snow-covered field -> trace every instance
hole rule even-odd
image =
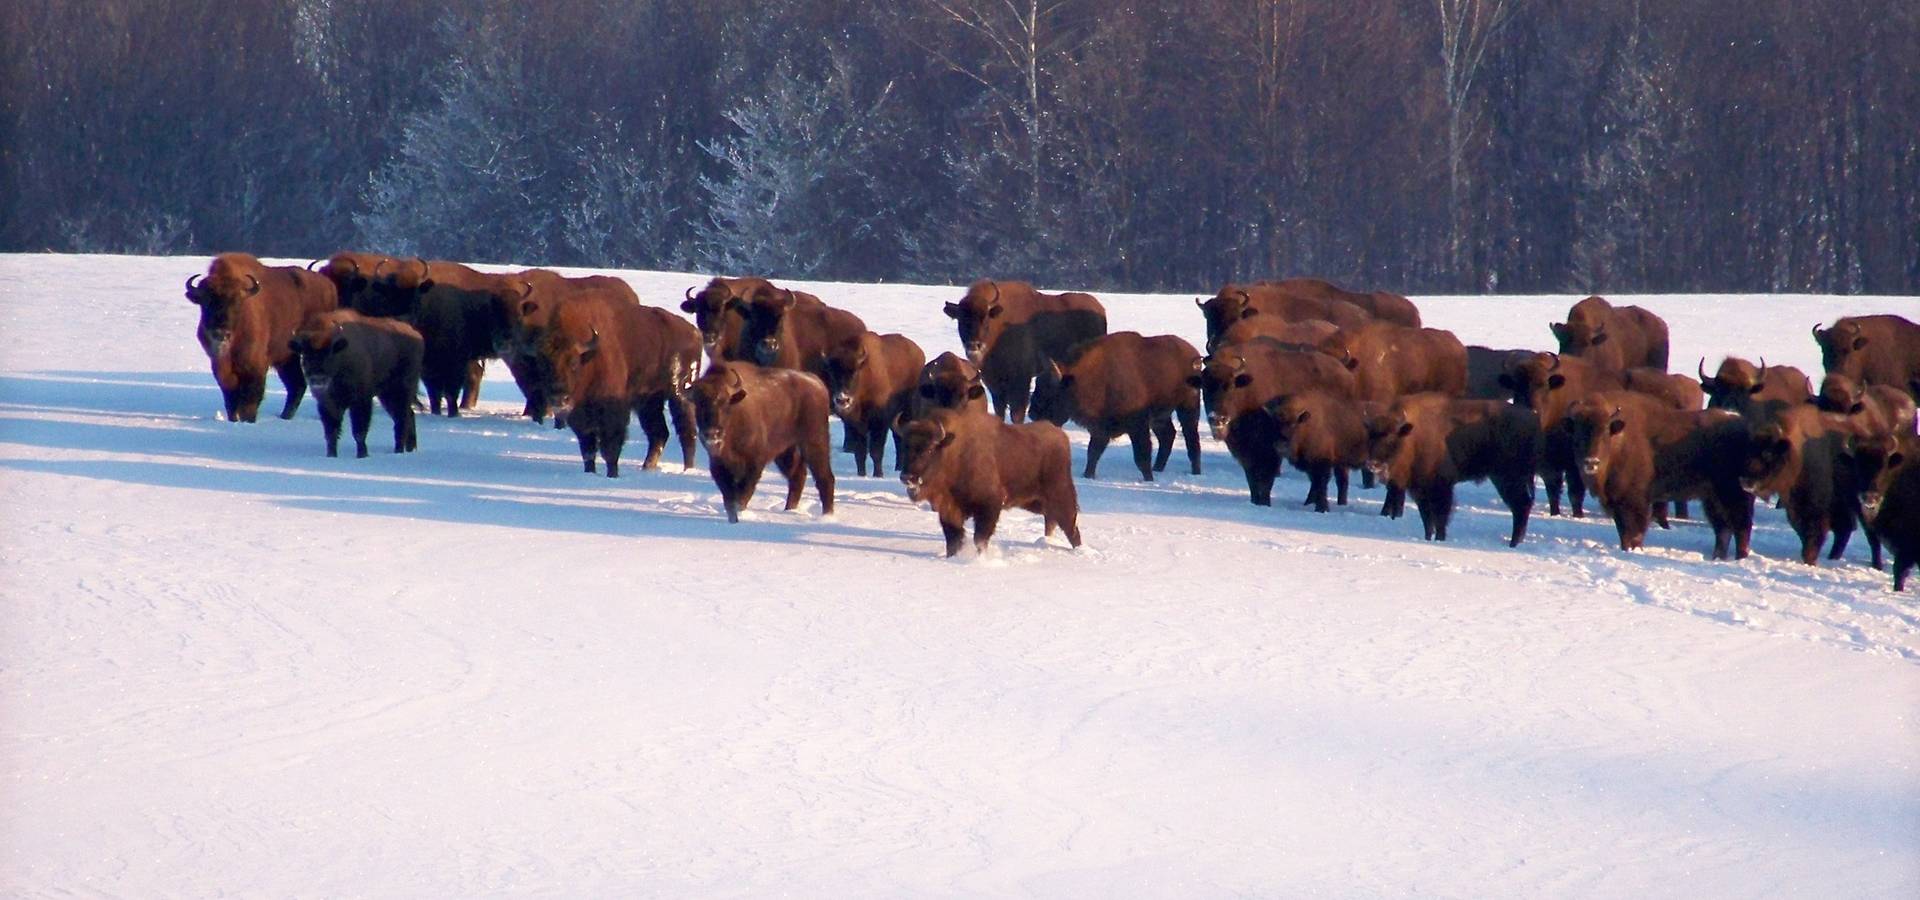
[[[421,420],[420,453],[389,455],[378,416],[370,460],[326,459],[310,399],[293,422],[225,424],[179,283],[205,259],[2,256],[0,286],[0,894],[112,896],[1220,896],[1920,896],[1920,594],[1892,595],[1858,537],[1846,563],[1810,569],[1787,560],[1796,544],[1778,511],[1763,512],[1750,561],[1705,563],[1710,533],[1692,521],[1651,535],[1647,552],[1619,553],[1607,521],[1537,518],[1521,549],[1501,546],[1508,514],[1486,486],[1465,487],[1451,544],[1422,543],[1416,518],[1378,519],[1378,491],[1324,517],[1298,507],[1306,482],[1289,470],[1270,510],[1249,505],[1238,467],[1209,440],[1203,476],[1136,483],[1123,446],[1081,487],[1083,551],[1040,545],[1038,517],[1011,511],[988,558],[945,562],[937,527],[892,478],[857,478],[841,454],[837,516],[781,513],[775,473],[746,522],[728,527],[706,474],[630,469],[618,481],[582,474],[571,436],[526,422],[504,370],[491,368],[480,416]],[[1904,298],[1634,297],[1672,323],[1676,370],[1733,350],[1819,371],[1808,327],[1844,313],[1917,310]],[[1427,320],[1480,344],[1542,347],[1571,298],[1422,298]],[[956,347],[940,286],[807,285],[824,299],[937,351]],[[1202,336],[1192,296],[1105,296],[1113,328]],[[676,303],[693,275],[628,272],[643,301]]]

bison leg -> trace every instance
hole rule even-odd
[[[583,471],[588,474],[596,474],[596,459],[598,452],[598,438],[594,430],[576,425],[575,431],[580,451],[583,461]]]
[[[659,461],[663,454],[670,435],[666,419],[666,398],[663,394],[646,397],[636,406],[635,411],[647,440],[646,454],[643,463],[643,470],[654,470],[659,468]]]
[[[1871,556],[1871,565],[1876,571],[1883,569],[1884,565],[1881,542],[1877,531],[1863,522],[1861,529],[1869,544]]]
[[[964,543],[965,537],[964,519],[958,518],[950,520],[946,515],[942,513],[939,522],[946,544],[946,557],[952,557],[958,554]]]
[[[1656,502],[1652,508],[1652,516],[1655,523],[1664,530],[1670,530],[1671,526],[1668,519],[1667,510],[1667,504],[1663,502]]]
[[[696,459],[696,432],[693,415],[689,402],[678,396],[670,396],[667,402],[667,410],[682,451],[684,468],[689,469],[694,467]]]
[[[797,445],[775,458],[775,464],[778,470],[788,481],[788,489],[784,509],[789,511],[797,509],[805,488],[807,471],[803,463],[801,448]]]
[[[1361,474],[1362,476],[1362,482],[1361,487],[1365,490],[1370,490],[1374,488],[1376,483],[1373,473],[1370,469],[1363,469]]]
[[[1549,515],[1554,516],[1561,516],[1561,500],[1564,484],[1564,476],[1559,470],[1555,469],[1540,474],[1549,500]]]
[[[870,425],[867,429],[866,440],[871,463],[871,468],[874,476],[879,477],[884,473],[883,463],[889,432],[888,425],[884,422],[880,422]]]
[[[1424,539],[1430,541],[1435,540],[1435,510],[1431,499],[1423,492],[1414,497],[1417,512],[1421,522]]]
[[[1406,489],[1389,483],[1386,487],[1386,496],[1381,509],[1381,515],[1396,519],[1403,517],[1406,498]]]
[[[822,515],[831,515],[835,508],[835,478],[831,465],[831,453],[826,431],[822,427],[814,441],[803,445],[800,450],[802,460],[814,478],[817,493],[822,503]],[[876,459],[874,473],[877,477],[881,473]]]
[[[299,359],[297,357],[274,367],[286,391],[287,397],[280,418],[288,421],[293,418],[305,394],[307,382],[300,364]]]
[[[974,543],[977,552],[984,554],[987,550],[1001,514],[1000,507],[989,505],[978,512],[974,518]]]
[[[1171,416],[1162,416],[1153,423],[1152,433],[1158,444],[1153,464],[1153,472],[1164,472],[1173,452],[1176,430]]]
[[[1433,507],[1434,539],[1443,542],[1447,540],[1449,525],[1455,502],[1455,485],[1449,481],[1444,481],[1435,486],[1432,497]]]
[[[1130,427],[1127,433],[1133,458],[1143,480],[1152,481],[1154,468],[1151,463],[1152,449],[1152,427],[1144,420]],[[1091,467],[1092,459],[1090,455],[1088,477],[1092,478]]]
[[[264,398],[265,378],[264,373],[257,375],[250,375],[243,378],[238,389],[239,401],[237,413],[240,421],[251,423],[257,422],[258,409]]]
[[[1570,470],[1566,473],[1567,481],[1567,491],[1571,508],[1570,516],[1574,518],[1584,518],[1584,502],[1586,494],[1586,486],[1582,474],[1576,470]]]
[[[1011,421],[1015,424],[1022,424],[1026,419],[1032,388],[1032,382],[1030,378],[1025,378],[1010,387],[1007,406]]]
[[[1083,478],[1092,479],[1096,478],[1096,469],[1099,458],[1103,455],[1111,437],[1102,426],[1096,425],[1088,429],[1089,439],[1087,449],[1086,464],[1082,474]]]
[[[1322,462],[1309,462],[1305,468],[1309,477],[1310,485],[1305,504],[1312,506],[1316,512],[1325,513],[1331,511],[1327,496],[1327,485],[1332,473],[1332,465]]]
[[[319,406],[319,411],[326,447],[326,457],[338,457],[338,445],[341,432],[342,420],[338,409],[333,408],[328,404],[322,402]]]
[[[238,412],[240,393],[237,389],[230,389],[222,385],[221,390],[226,421],[230,423],[238,422]]]
[[[1620,540],[1621,547],[1625,552],[1641,548],[1651,520],[1651,501],[1641,498],[1620,499],[1610,505],[1612,514]]]
[[[1916,564],[1916,558],[1906,554],[1897,546],[1894,553],[1893,568],[1893,591],[1898,592],[1902,591],[1907,577]]]
[[[1189,408],[1183,408],[1177,411],[1180,428],[1190,462],[1191,474],[1198,475],[1202,474],[1201,454],[1201,444],[1198,428],[1199,408],[1197,404]]]
[[[411,449],[408,445],[411,436],[412,414],[411,404],[406,397],[389,392],[378,397],[381,407],[392,421],[394,438],[394,454],[404,453]]]
[[[1802,528],[1796,528],[1800,532],[1801,544],[1801,561],[1806,565],[1817,566],[1820,552],[1830,529],[1824,516],[1816,516]]]
[[[742,506],[737,497],[737,485],[729,468],[719,460],[711,460],[710,465],[710,474],[722,496],[724,510],[729,523],[738,523],[738,513]]]
[[[369,397],[363,397],[354,401],[349,409],[353,437],[356,445],[356,458],[366,458],[369,454],[366,441],[371,425],[373,400]]]
[[[1530,473],[1521,478],[1512,478],[1496,479],[1494,483],[1497,492],[1511,511],[1513,520],[1509,543],[1509,547],[1516,547],[1523,541],[1534,500],[1533,481]]]
[[[1688,500],[1677,500],[1672,502],[1672,510],[1671,514],[1672,518],[1681,519],[1690,519]]]
[[[1263,456],[1257,455],[1243,463],[1252,503],[1259,506],[1271,506],[1271,492],[1279,467],[1277,458],[1270,460]]]
[[[868,436],[863,428],[856,428],[851,422],[843,422],[844,428],[842,449],[853,454],[856,465],[856,474],[863,477],[867,475],[867,464],[870,451]],[[878,477],[881,473],[876,465],[873,474]]]
[[[1343,506],[1348,505],[1349,497],[1349,471],[1347,467],[1340,466],[1333,469],[1333,473],[1337,494],[1337,504]]]
[[[460,403],[460,408],[470,410],[476,408],[484,373],[485,360],[474,360],[469,363],[461,392]]]

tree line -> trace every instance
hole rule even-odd
[[[45,0],[0,6],[0,249],[317,256],[348,247],[466,260],[757,273],[790,278],[958,281],[985,274],[1099,289],[1209,291],[1222,280],[1305,274],[1406,291],[1783,291],[1920,293],[1920,12],[1912,0],[1015,0],[468,0]]]

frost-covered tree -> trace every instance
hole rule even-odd
[[[688,168],[682,153],[672,150],[663,126],[639,141],[630,140],[621,124],[598,118],[576,155],[578,168],[560,212],[560,238],[578,264],[642,268],[680,268],[684,262],[684,251],[675,238],[676,213],[674,174]]]
[[[556,167],[560,120],[550,100],[528,81],[515,55],[500,50],[484,24],[463,39],[448,42],[457,49],[439,72],[437,97],[431,106],[401,123],[403,136],[396,155],[372,175],[365,193],[366,211],[353,217],[363,243],[386,252],[483,261],[538,260],[544,258],[555,213],[548,181]]]
[[[1663,105],[1663,68],[1656,49],[1635,16],[1605,67],[1593,130],[1578,168],[1578,189],[1574,201],[1575,237],[1572,252],[1575,280],[1588,291],[1614,290],[1623,284],[1643,284],[1651,244],[1650,217],[1657,208],[1656,181],[1670,157]]]

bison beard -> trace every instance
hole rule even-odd
[[[297,356],[317,402],[328,457],[337,457],[343,410],[350,416],[357,458],[368,457],[367,436],[370,428],[372,404],[377,399],[394,424],[394,453],[410,452],[418,448],[413,401],[419,386],[424,343],[416,331],[402,323],[378,319],[363,319],[348,310],[315,318],[288,345]]]
[[[824,385],[812,375],[789,369],[764,369],[749,363],[725,362],[715,364],[689,388],[701,440],[708,451],[712,476],[721,493],[729,522],[737,522],[741,511],[750,502],[766,465],[772,461],[789,483],[785,509],[797,510],[810,471],[816,480],[824,515],[834,511],[834,478],[830,463],[832,449],[828,431],[828,397]]]
[[[987,550],[1002,510],[1017,507],[1043,516],[1044,535],[1051,536],[1057,525],[1075,549],[1082,544],[1077,522],[1077,496],[1072,477],[1070,444],[1060,427],[1045,422],[1011,425],[979,412],[940,410],[914,423],[896,420],[911,458],[901,478],[912,501],[929,503],[936,513],[946,542],[946,557],[955,556],[964,545],[966,520],[974,520],[974,544],[978,553]]]

